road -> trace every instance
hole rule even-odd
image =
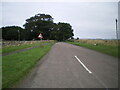
[[[57,43],[51,48],[51,49],[48,54],[43,57],[37,64],[35,67],[25,79],[26,80],[21,81],[20,85],[17,86],[20,88],[117,88],[118,86],[118,62],[117,58],[100,53],[92,50],[77,46],[61,42]]]

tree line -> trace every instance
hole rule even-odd
[[[22,26],[25,28],[22,28],[18,26],[10,26],[2,27],[2,29],[1,28],[0,30],[2,30],[2,38],[4,40],[38,40],[38,37],[39,33],[42,33],[44,41],[45,40],[56,40],[61,41],[66,40],[70,38],[74,38],[72,37],[74,36],[72,26],[68,23],[61,22],[57,23],[54,23],[52,16],[51,16],[47,14],[36,14],[36,15],[27,19],[26,20],[25,24]]]

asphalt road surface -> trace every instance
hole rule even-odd
[[[60,43],[56,43],[51,49],[50,52],[39,61],[35,67],[22,82],[17,86],[20,88],[117,88],[118,86],[118,62],[117,58],[100,53],[92,50],[77,46],[61,42],[58,42]]]

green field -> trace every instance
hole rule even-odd
[[[33,46],[39,45],[39,47],[31,49],[26,51],[13,54],[7,56],[3,56],[2,59],[2,72],[3,70],[2,74],[3,78],[2,76],[2,87],[5,88],[13,87],[13,86],[27,74],[36,63],[38,61],[49,51],[51,47],[55,42],[51,42],[47,41],[46,42],[42,42],[36,43],[31,46]],[[13,46],[11,51],[16,50],[16,49],[14,49]],[[6,48],[3,48],[3,52],[4,50]],[[10,51],[9,48],[8,51]],[[16,47],[14,46],[16,48],[17,46]]]
[[[82,46],[82,47],[89,48],[89,49],[95,50],[105,54],[104,53],[115,57],[118,57],[118,43],[116,43],[116,41],[115,42],[114,41],[107,41],[107,42],[109,42],[109,43],[105,43],[106,41],[102,41],[102,40],[99,41],[99,40],[95,40],[95,41],[94,40],[90,40],[90,41],[89,40],[86,40],[86,43],[85,40],[81,41],[80,40],[79,41],[77,40],[73,42],[67,41],[67,43],[73,44],[78,46]],[[97,45],[94,45],[94,44],[97,44]],[[84,42],[83,41],[84,41]],[[93,42],[94,42],[94,43]]]
[[[3,48],[2,53],[7,53],[11,52],[22,49],[27,48],[34,46],[38,46],[39,44],[40,43],[37,43],[33,44],[28,44],[17,46],[12,46]]]
[[[0,90],[2,87],[2,56],[0,56]]]
[[[33,42],[33,41],[29,41],[26,43],[26,42],[22,42],[21,44],[19,41],[17,42],[16,43],[14,42],[14,44],[12,45],[3,46],[3,48],[2,48],[3,50],[2,50],[2,53],[9,53],[9,52],[12,52],[17,50],[20,50],[25,48],[29,48],[29,47],[35,47],[35,46],[39,46],[40,43],[41,43],[43,44],[46,43],[46,41],[41,41],[41,42],[38,41],[35,41]],[[49,42],[51,42],[50,40]],[[9,42],[10,43],[10,42]],[[15,44],[15,45],[14,45]]]

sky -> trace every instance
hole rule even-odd
[[[74,31],[74,38],[76,38],[78,37],[82,39],[84,38],[95,39],[115,39],[116,37],[116,27],[115,19],[119,18],[118,17],[118,2],[2,2],[2,4],[0,2],[0,6],[2,5],[2,9],[1,8],[0,11],[2,10],[2,13],[0,15],[2,18],[2,23],[0,23],[0,27],[5,26],[14,26],[12,25],[23,27],[23,24],[25,24],[25,20],[39,13],[42,14],[47,14],[51,15],[54,19],[55,24],[56,23],[61,22],[69,23],[72,27]]]

